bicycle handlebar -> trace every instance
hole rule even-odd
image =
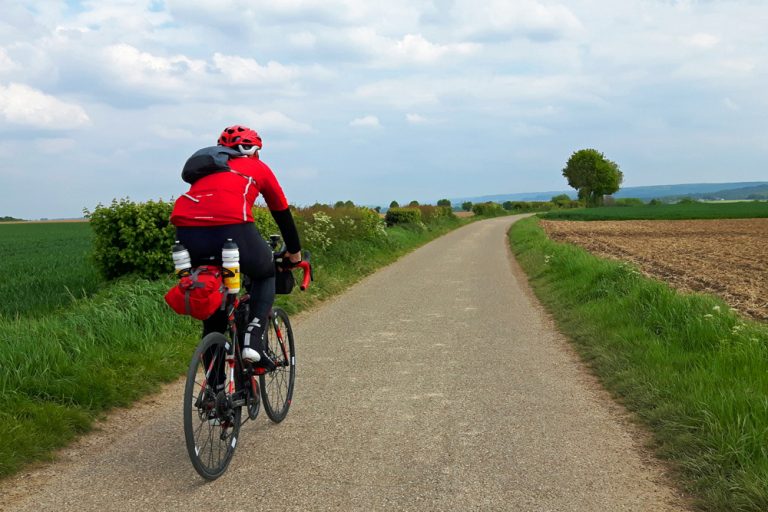
[[[301,268],[303,272],[303,276],[301,286],[300,284],[300,288],[303,292],[309,287],[310,280],[312,280],[312,271],[311,264],[307,261],[302,261],[297,264],[297,268]]]
[[[296,268],[301,269],[303,273],[302,280],[300,287],[300,290],[304,291],[309,287],[310,281],[314,280],[312,268],[310,261],[311,257],[311,253],[308,251],[303,251],[303,259],[299,263],[285,267],[282,266],[286,260],[283,259],[284,249],[279,252],[275,252],[274,255],[276,263],[284,269],[284,271],[291,271]]]

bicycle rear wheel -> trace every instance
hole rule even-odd
[[[184,395],[184,427],[187,450],[195,470],[205,479],[214,480],[223,474],[227,468],[235,451],[241,423],[241,407],[233,407],[230,389],[230,373],[225,359],[229,348],[229,339],[221,333],[210,333],[201,340],[189,365]]]
[[[260,386],[264,410],[269,418],[276,423],[281,422],[285,417],[291,404],[295,378],[295,356],[294,337],[287,313],[279,308],[274,308],[265,337],[269,356],[273,358],[276,364],[276,369],[267,373],[260,375]]]

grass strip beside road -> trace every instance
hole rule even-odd
[[[610,220],[656,220],[665,219],[670,220],[748,218],[768,218],[768,202],[762,201],[747,201],[749,202],[705,203],[700,202],[673,204],[643,205],[620,207],[616,206],[606,207],[555,210],[539,215],[543,218],[551,220],[568,220],[587,221]]]
[[[92,297],[76,300],[69,307],[59,309],[46,316],[0,318],[0,425],[0,477],[11,475],[30,462],[50,459],[54,450],[91,428],[94,420],[113,407],[129,405],[139,398],[156,391],[161,383],[172,381],[184,373],[200,336],[200,323],[173,313],[164,303],[163,295],[175,282],[170,280],[152,281],[127,278],[105,286]],[[419,246],[468,222],[456,219],[447,219],[430,225],[428,229],[401,227],[389,228],[385,241],[342,241],[314,262],[316,280],[306,294],[296,290],[291,296],[279,297],[278,303],[293,314],[342,291],[362,278]],[[312,341],[298,339],[298,351],[303,343]]]
[[[550,241],[535,218],[520,220],[510,229],[510,243],[537,296],[552,314],[561,329],[572,341],[606,387],[652,431],[658,456],[671,462],[683,487],[694,495],[702,509],[713,511],[768,511],[768,341],[768,325],[742,318],[717,297],[700,294],[683,294],[658,281],[643,277],[633,265],[599,258],[576,246]]]

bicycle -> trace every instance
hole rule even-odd
[[[275,369],[254,368],[252,364],[242,359],[239,333],[244,333],[249,320],[248,294],[226,294],[224,307],[227,312],[228,324],[226,334],[215,332],[207,335],[199,342],[189,366],[184,394],[184,426],[186,447],[195,470],[206,480],[214,480],[225,472],[234,454],[241,426],[246,422],[257,418],[262,404],[267,415],[272,422],[279,423],[285,418],[292,401],[296,368],[294,337],[288,314],[280,307],[273,307],[268,316],[268,326],[265,332],[266,353],[274,362]],[[304,270],[300,289],[305,291],[313,278],[308,252],[304,260],[295,267]],[[271,235],[270,243],[277,266],[282,251],[275,252],[280,240],[279,235]],[[247,416],[243,418],[242,407],[246,407]]]

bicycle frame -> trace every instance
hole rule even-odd
[[[268,364],[266,369],[243,359],[240,339],[249,321],[250,286],[244,282],[239,294],[226,294],[222,307],[227,324],[224,333],[209,333],[201,341],[189,366],[184,402],[184,425],[187,450],[194,467],[204,479],[214,480],[223,474],[233,456],[241,426],[250,419],[256,419],[262,407],[271,421],[279,424],[285,417],[292,401],[295,372],[295,351],[293,331],[287,314],[279,307],[270,308],[264,334],[263,357],[271,359],[274,366]],[[295,267],[305,270],[301,289],[306,289],[313,276],[307,253],[305,260]],[[280,261],[276,253],[274,262],[289,271],[294,265]],[[208,453],[208,457],[201,455],[201,451]]]

